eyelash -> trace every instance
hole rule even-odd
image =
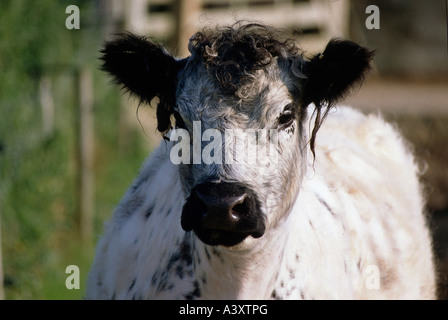
[[[290,104],[285,107],[283,111],[278,118],[278,129],[280,130],[285,129],[291,125],[295,119],[295,114],[293,108],[294,107]]]

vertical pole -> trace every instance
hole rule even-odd
[[[144,34],[147,29],[148,19],[148,12],[147,12],[149,1],[147,0],[125,0],[124,22],[124,26],[123,26],[125,30],[131,30],[139,34]]]
[[[201,8],[201,0],[176,0],[175,3],[175,50],[176,54],[180,57],[185,57],[189,55],[188,48],[188,43],[191,36],[197,31],[196,28],[198,24],[197,20],[200,14]]]
[[[135,120],[135,108],[136,110],[135,100],[128,98],[130,97],[126,94],[121,95],[121,100],[119,112],[118,135],[118,147],[121,154],[126,154],[130,151],[129,149],[132,145],[131,140],[133,136]],[[130,30],[139,34],[144,34],[148,23],[148,0],[123,0],[122,3],[123,8],[122,13],[123,17],[121,29]]]
[[[78,102],[77,111],[77,172],[78,176],[77,187],[78,198],[77,213],[77,224],[80,237],[83,242],[91,242],[93,231],[94,192],[94,172],[93,168],[94,154],[94,141],[93,104],[93,99],[92,76],[91,72],[87,67],[83,67],[76,72],[76,81]]]

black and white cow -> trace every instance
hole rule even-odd
[[[332,39],[321,54],[306,58],[293,41],[275,29],[257,24],[238,23],[230,27],[207,29],[194,35],[189,42],[190,57],[181,60],[175,59],[160,46],[134,34],[123,34],[121,38],[107,43],[103,51],[103,69],[132,94],[147,103],[158,97],[157,113],[158,129],[167,137],[143,166],[139,175],[118,206],[98,245],[96,256],[89,278],[86,298],[91,299],[340,299],[435,298],[435,281],[431,243],[426,223],[418,167],[399,133],[377,115],[366,116],[350,108],[335,105],[356,85],[360,84],[370,67],[372,52],[352,42]]]

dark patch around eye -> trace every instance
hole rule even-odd
[[[292,103],[287,105],[279,116],[277,120],[278,125],[278,129],[281,130],[285,129],[292,125],[296,117],[296,113],[293,105]]]

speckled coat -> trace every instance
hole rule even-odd
[[[98,244],[96,255],[88,280],[86,299],[430,299],[435,297],[435,281],[431,241],[425,218],[423,191],[419,181],[419,167],[399,133],[377,115],[364,115],[353,109],[334,105],[363,74],[370,58],[369,53],[349,42],[331,42],[323,53],[308,60],[299,55],[265,46],[272,59],[258,69],[236,68],[247,73],[230,93],[211,70],[203,60],[213,59],[225,52],[203,35],[192,39],[208,43],[203,52],[191,45],[192,56],[182,61],[173,59],[163,50],[144,39],[128,35],[106,47],[104,68],[129,90],[146,102],[159,95],[158,117],[159,131],[166,132],[171,121],[164,116],[174,115],[176,122],[191,133],[193,121],[201,121],[202,128],[239,129],[274,128],[278,130],[277,163],[265,163],[256,166],[239,163],[232,165],[221,164],[175,165],[169,156],[175,141],[163,141],[143,166],[140,173],[117,207]],[[235,246],[214,246],[203,243],[193,232],[183,230],[180,222],[184,204],[193,186],[211,179],[242,182],[255,192],[260,203],[265,232],[260,238],[248,237]],[[252,26],[239,35],[240,29],[226,29],[231,36],[232,48],[248,34],[263,34],[263,41],[273,35],[262,26]],[[165,79],[159,88],[152,78],[156,74]],[[222,29],[213,39],[222,39]],[[291,117],[291,105],[296,110]]]

